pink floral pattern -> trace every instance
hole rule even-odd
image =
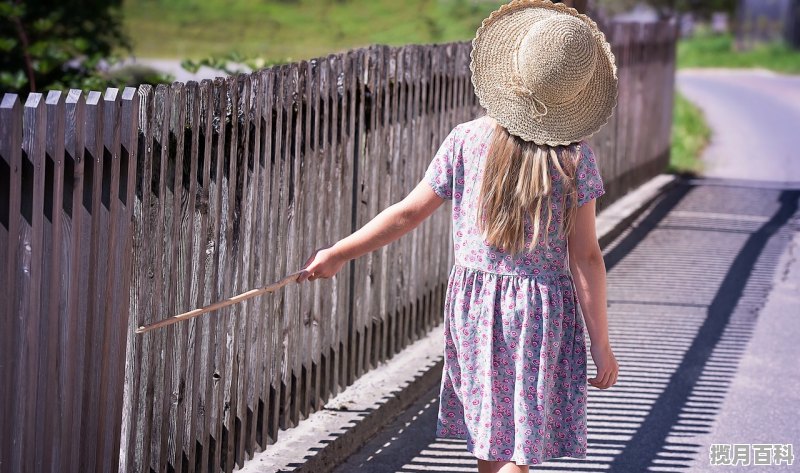
[[[586,413],[587,369],[583,319],[579,312],[574,282],[568,268],[566,240],[557,235],[556,229],[564,215],[560,207],[561,183],[557,172],[551,165],[554,193],[554,209],[548,246],[541,238],[536,247],[514,258],[500,248],[485,243],[476,225],[476,201],[482,176],[482,168],[492,130],[490,122],[480,118],[456,126],[445,139],[426,171],[424,179],[438,196],[453,201],[452,210],[455,263],[450,272],[445,302],[444,325],[445,356],[436,437],[467,440],[467,448],[476,458],[532,465],[557,457],[586,458],[587,436]],[[606,192],[594,155],[587,143],[580,141],[581,151],[577,165],[578,204],[582,205]],[[532,239],[532,225],[526,220],[527,243]]]

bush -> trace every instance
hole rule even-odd
[[[0,81],[0,90],[19,93],[68,88],[93,89],[126,85],[122,80],[132,77],[107,72],[109,64],[118,60],[111,53],[116,48],[130,51],[130,43],[123,31],[120,14],[121,0],[38,0],[34,2],[23,2],[19,0],[0,0]],[[147,80],[162,81],[169,78],[165,76],[146,74]]]

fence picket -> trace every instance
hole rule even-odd
[[[43,248],[44,228],[43,215],[45,194],[46,122],[45,100],[42,94],[33,93],[28,96],[23,109],[23,154],[21,162],[22,179],[20,215],[14,217],[20,218],[18,248],[20,260],[15,282],[20,290],[17,297],[17,313],[23,315],[20,335],[23,340],[19,354],[21,381],[19,388],[16,415],[21,416],[20,422],[25,418],[25,424],[18,424],[22,433],[22,464],[33,465],[37,470],[42,468],[41,459],[37,457],[34,447],[40,427],[36,421],[36,394],[39,387],[39,356],[43,342],[40,332],[42,327],[40,302],[43,274]],[[28,423],[34,428],[21,428]]]
[[[21,328],[18,324],[22,319],[9,315],[16,314],[17,285],[16,276],[20,262],[17,243],[20,235],[20,215],[22,192],[22,157],[23,119],[22,106],[16,94],[4,94],[0,106],[0,161],[3,167],[0,189],[2,196],[0,214],[0,250],[7,264],[0,266],[2,273],[0,281],[5,289],[0,294],[3,311],[9,316],[0,318],[0,336],[2,340],[0,351],[0,362],[9,382],[0,385],[0,424],[12,427],[0,429],[0,465],[6,466],[13,471],[21,469],[20,451],[24,441],[22,437],[23,430],[19,428],[19,412],[18,405],[22,382],[21,360],[22,340],[19,335]]]

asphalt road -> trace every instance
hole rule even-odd
[[[715,135],[714,139],[702,157],[707,168],[703,175],[711,177],[752,179],[783,182],[800,182],[800,76],[783,75],[760,70],[693,69],[680,72],[677,77],[677,87],[687,98],[701,107]]]
[[[716,134],[703,159],[709,163],[707,176],[681,183],[659,198],[646,213],[604,250],[607,269],[610,336],[621,367],[617,385],[608,390],[589,389],[588,413],[589,445],[587,460],[560,459],[547,462],[535,471],[612,472],[674,471],[678,472],[799,471],[800,458],[791,465],[755,465],[756,457],[747,445],[748,465],[710,466],[710,444],[791,444],[794,456],[800,457],[800,325],[800,216],[800,159],[796,136],[800,128],[800,79],[768,76],[758,72],[729,74],[691,72],[679,75],[678,86],[704,109]],[[476,472],[476,464],[462,441],[434,439],[439,388],[430,391],[354,456],[336,472]]]

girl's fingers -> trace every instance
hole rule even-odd
[[[303,267],[305,267],[309,265],[315,258],[317,253],[317,251],[315,251],[306,261],[303,265]]]
[[[595,382],[597,387],[602,389],[604,385],[605,379],[607,375],[607,372],[603,371],[604,372],[598,372],[598,374],[596,377],[596,382]]]
[[[607,387],[609,387],[613,386],[616,382],[618,370],[615,369],[610,371]]]
[[[589,381],[592,385],[596,386],[599,384],[601,377],[601,373],[598,369],[598,371],[594,377],[589,379]]]
[[[605,380],[606,384],[606,386],[610,386],[609,387],[613,384],[614,378],[614,374],[615,370],[611,369],[613,370],[608,370],[608,375]]]
[[[610,378],[610,371],[605,370],[607,371],[599,372],[595,379],[595,386],[601,389],[605,389]]]

